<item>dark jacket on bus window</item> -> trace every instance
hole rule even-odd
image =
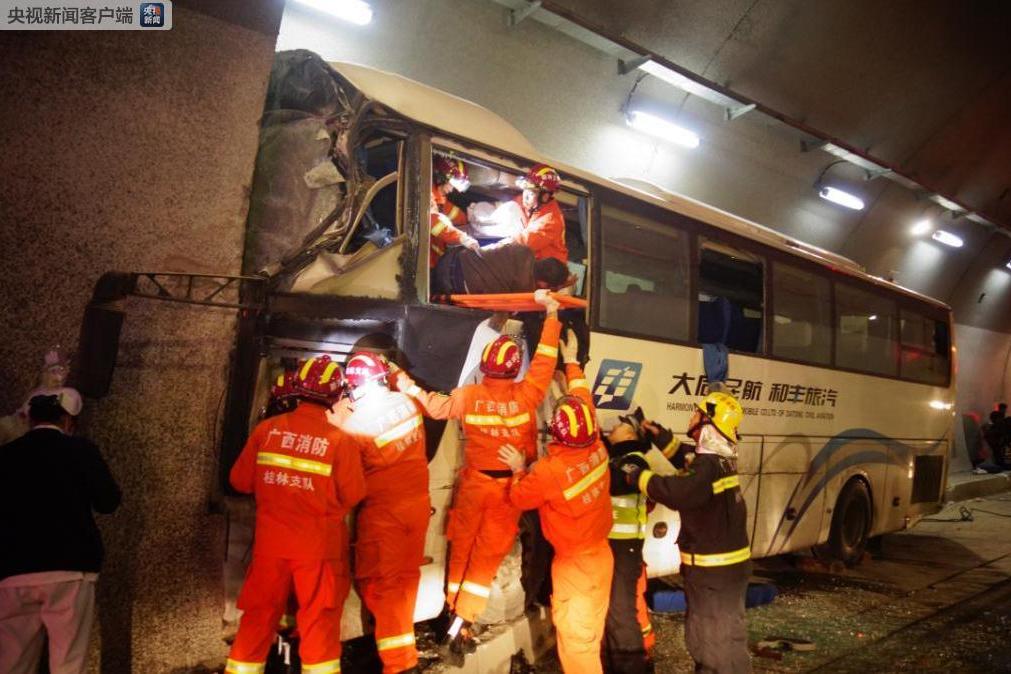
[[[111,513],[119,506],[121,493],[97,447],[87,439],[66,435],[52,427],[41,427],[33,430],[0,448],[0,537],[4,550],[0,558],[0,580],[15,575],[48,571],[99,572],[103,551],[100,535],[91,512]]]

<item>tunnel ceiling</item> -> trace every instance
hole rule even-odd
[[[964,3],[935,0],[915,3],[860,0],[844,2],[807,2],[803,0],[640,0],[623,4],[608,0],[553,0],[544,6],[556,7],[636,43],[681,66],[859,148],[1011,230],[1011,53],[1007,40],[1011,30],[1011,3],[996,0]]]

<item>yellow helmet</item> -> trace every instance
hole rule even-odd
[[[721,434],[734,443],[738,442],[737,430],[743,418],[743,410],[738,400],[728,393],[722,392],[710,392],[696,407],[707,417]]]

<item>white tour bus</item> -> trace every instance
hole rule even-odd
[[[333,63],[328,73],[348,103],[342,123],[330,127],[335,163],[349,186],[328,227],[299,254],[266,270],[276,279],[264,325],[252,338],[262,345],[248,418],[253,424],[277,368],[314,354],[327,353],[342,361],[353,348],[373,348],[395,355],[425,386],[445,390],[473,379],[479,349],[497,332],[489,324],[489,311],[441,304],[429,296],[429,206],[433,153],[449,155],[466,163],[472,185],[459,199],[475,219],[520,194],[514,180],[537,161],[555,166],[564,180],[558,197],[566,217],[570,270],[579,278],[574,293],[586,299],[590,357],[587,373],[603,428],[636,408],[681,434],[695,404],[707,391],[703,353],[730,353],[726,384],[745,408],[739,464],[754,558],[811,548],[853,564],[870,537],[902,529],[940,507],[947,469],[954,397],[951,316],[948,306],[864,273],[857,264],[698,202],[645,185],[632,186],[605,179],[540,156],[514,128],[484,108],[399,76],[356,65]],[[427,421],[433,510],[415,619],[431,619],[442,610],[446,552],[445,521],[463,451],[458,424]],[[645,553],[651,577],[677,572],[677,515],[659,506],[650,515]],[[518,600],[519,545],[499,573],[487,616],[492,620],[514,617],[523,607]],[[361,604],[353,593],[344,615],[344,638],[362,634]],[[492,218],[474,229],[484,242],[495,229]],[[520,332],[523,323],[511,319],[497,329]],[[362,240],[362,227],[383,234]]]

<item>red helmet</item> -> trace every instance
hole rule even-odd
[[[448,182],[456,189],[461,192],[466,191],[470,185],[468,171],[463,161],[443,155],[435,155],[433,162],[433,182],[437,185],[441,185]]]
[[[517,181],[518,186],[524,189],[535,189],[554,194],[560,187],[561,180],[559,175],[555,169],[545,164],[536,164],[528,171],[526,175]]]
[[[281,400],[295,395],[295,383],[296,373],[290,370],[286,370],[281,374],[279,374],[271,386],[270,395],[270,400]]]
[[[304,399],[328,405],[332,404],[339,399],[344,387],[344,381],[343,374],[338,363],[332,361],[328,355],[323,355],[308,359],[302,363],[294,378],[294,388],[295,394]]]
[[[481,357],[480,368],[487,377],[510,379],[514,378],[519,374],[522,358],[520,344],[512,336],[502,335],[486,345]]]
[[[597,431],[593,413],[588,404],[576,396],[566,395],[559,399],[556,405],[549,424],[551,434],[556,441],[564,445],[578,447],[584,447],[593,443],[597,437]]]
[[[344,369],[346,382],[353,395],[355,391],[374,382],[385,384],[389,375],[389,369],[385,361],[381,356],[367,352],[359,352],[352,355],[346,363]],[[363,391],[355,397],[359,397],[365,392]]]

